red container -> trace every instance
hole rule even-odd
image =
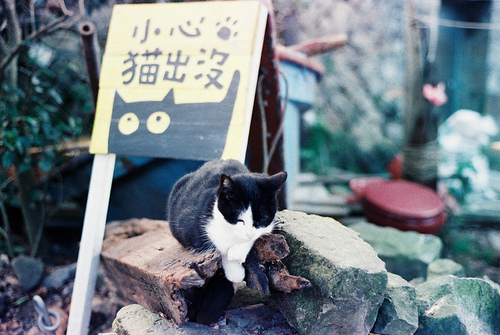
[[[389,226],[406,231],[416,231],[422,233],[435,234],[444,224],[446,219],[445,206],[441,198],[431,189],[416,183],[403,180],[388,181],[379,178],[373,179],[356,179],[350,182],[351,188],[361,201],[361,205],[368,220],[373,223],[383,226]]]

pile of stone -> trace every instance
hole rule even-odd
[[[298,212],[284,211],[277,214],[278,232],[284,236],[290,248],[290,254],[282,260],[291,274],[307,278],[312,286],[288,293],[282,292],[272,292],[272,297],[281,314],[292,327],[285,334],[352,334],[445,334],[500,334],[500,286],[488,279],[464,278],[464,269],[452,260],[441,259],[442,243],[438,237],[376,226],[365,222],[357,223],[347,227],[332,219]],[[137,334],[123,326],[131,319],[138,325],[137,316],[130,309],[140,309],[141,313],[150,313],[139,307],[128,306],[129,310],[122,311],[115,321],[115,331],[119,334]],[[172,327],[171,334],[200,334],[199,325]],[[223,334],[235,334],[234,325],[226,319],[224,325],[219,324],[215,330]],[[159,322],[153,313],[147,315],[152,321],[146,328],[155,333],[155,327],[168,321]],[[213,333],[215,327],[202,326],[207,334]],[[254,325],[260,321],[256,320],[247,322]]]

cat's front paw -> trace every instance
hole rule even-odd
[[[239,263],[244,263],[249,252],[252,246],[252,244],[238,244],[233,246],[228,250],[227,254],[227,258],[229,261],[233,261]]]
[[[243,281],[245,277],[245,270],[241,263],[237,262],[226,262],[223,266],[226,278],[230,281],[234,283],[238,283]]]

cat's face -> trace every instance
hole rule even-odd
[[[250,174],[231,177],[222,174],[218,195],[217,206],[219,211],[227,224],[225,228],[235,237],[243,241],[254,241],[259,237],[267,233],[272,232],[274,225],[273,221],[277,208],[276,194],[282,186],[285,181],[287,176],[284,171],[272,176],[254,175]]]

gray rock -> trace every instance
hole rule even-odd
[[[414,334],[418,326],[418,311],[416,301],[416,297],[415,288],[398,275],[388,273],[388,281],[386,295],[383,303],[378,312],[377,320],[371,332],[378,334],[399,335],[405,335]]]
[[[113,331],[120,335],[141,335],[145,334],[172,335],[208,335],[217,334],[217,332],[209,327],[194,323],[189,322],[181,326],[177,326],[172,322],[147,309],[146,308],[136,304],[132,304],[124,307],[119,310],[112,325]]]
[[[2,270],[8,268],[10,265],[9,257],[5,254],[0,254],[0,270]]]
[[[57,290],[63,287],[64,285],[75,277],[76,268],[77,264],[74,263],[69,265],[59,267],[52,272],[43,279],[42,284],[46,287],[50,289]]]
[[[416,291],[419,314],[419,328],[415,334],[423,335],[428,334],[452,334],[456,335],[467,334],[500,334],[500,293],[487,281],[477,278],[460,278],[451,275],[440,277],[417,286]]]
[[[483,276],[483,278],[482,279],[489,283],[493,288],[497,290],[500,295],[500,284],[497,283],[493,281],[487,276]]]
[[[427,280],[431,280],[441,276],[452,275],[459,277],[465,277],[465,271],[463,266],[450,259],[438,259],[428,265],[427,274]]]
[[[375,323],[377,312],[383,301],[387,283],[387,273],[383,264],[372,247],[362,240],[357,233],[332,219],[296,212],[284,211],[277,214],[278,231],[284,235],[290,247],[290,253],[283,261],[291,274],[305,277],[311,281],[313,287],[289,294],[273,292],[273,296],[277,301],[277,305],[290,324],[302,334],[367,334]]]
[[[348,226],[352,229],[358,232],[362,238],[372,246],[377,251],[378,255],[385,263],[388,271],[399,275],[408,281],[420,277],[425,277],[427,273],[427,268],[430,263],[439,258],[442,252],[443,246],[441,239],[436,236],[409,231],[403,231],[390,227],[382,227],[366,222],[361,222]]]
[[[177,326],[172,322],[149,310],[137,304],[133,304],[122,308],[117,314],[113,324],[113,330],[119,335],[141,335],[145,334],[158,335],[210,335],[214,334],[225,335],[275,334],[288,335],[296,335],[297,333],[286,321],[278,311],[264,305],[260,304],[234,309],[227,312],[226,319],[222,319],[215,325],[210,327],[190,322]]]
[[[38,259],[37,259],[23,255],[19,255],[13,259],[11,264],[15,274],[18,279],[20,288],[24,291],[27,292],[37,286],[40,281],[42,277],[43,271],[43,263]]]
[[[497,254],[500,254],[500,231],[498,230],[494,230],[487,233],[487,236],[489,243],[494,250],[495,250]]]
[[[297,333],[288,323],[281,313],[276,310],[262,304],[257,304],[230,310],[226,313],[227,324],[219,328],[220,332],[226,334],[270,334],[292,335]]]

